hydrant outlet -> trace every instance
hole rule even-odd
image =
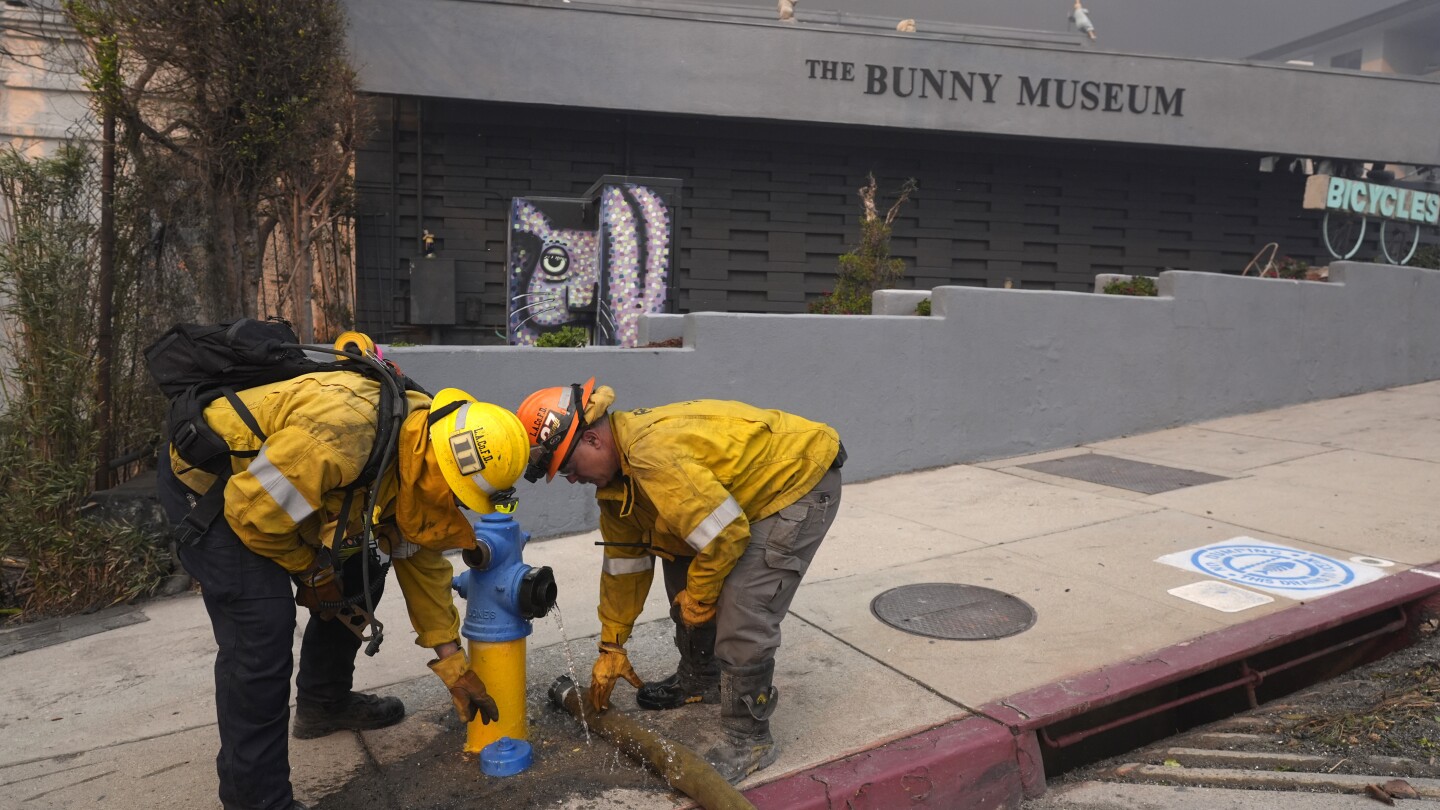
[[[558,591],[552,569],[547,566],[529,569],[523,576],[518,591],[518,610],[527,619],[543,618],[556,603]]]
[[[477,570],[484,570],[488,569],[493,556],[492,550],[489,544],[483,540],[478,539],[475,549],[466,549],[461,552],[462,559],[468,567]]]

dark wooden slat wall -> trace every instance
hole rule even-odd
[[[1163,268],[1238,273],[1265,242],[1279,241],[1281,254],[1313,261],[1322,258],[1318,217],[1300,209],[1303,176],[1258,171],[1259,155],[812,125],[671,117],[427,99],[375,98],[375,132],[357,160],[359,283],[358,325],[385,340],[407,339],[463,344],[496,342],[504,327],[506,219],[511,196],[578,196],[603,174],[676,177],[684,180],[674,311],[797,312],[833,286],[837,260],[857,235],[860,207],[856,191],[873,170],[885,192],[914,176],[921,187],[896,220],[891,251],[907,263],[906,285],[922,288],[951,284],[1089,291],[1098,272],[1154,274]],[[456,325],[437,332],[404,324],[408,258],[416,254],[422,226],[440,237],[440,255],[457,260]],[[417,218],[417,195],[424,195],[424,223]]]

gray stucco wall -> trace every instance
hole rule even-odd
[[[582,381],[593,375],[619,392],[616,407],[625,409],[691,398],[731,398],[799,413],[835,425],[849,449],[848,480],[859,480],[936,466],[1036,452],[1219,417],[1440,378],[1440,271],[1382,265],[1338,263],[1331,266],[1331,282],[1303,282],[1172,271],[1159,275],[1160,298],[1140,298],[1065,292],[943,287],[931,291],[933,316],[896,315],[842,316],[703,313],[648,318],[644,340],[683,334],[684,349],[462,347],[394,348],[387,354],[432,391],[450,384],[511,409],[536,388]],[[589,487],[520,483],[520,517],[528,530],[540,536],[592,529],[597,518]],[[880,293],[879,307],[914,311]]]

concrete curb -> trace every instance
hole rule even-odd
[[[1286,644],[1396,606],[1435,599],[1440,593],[1440,578],[1419,571],[1440,572],[1440,561],[1222,630],[1142,656],[1041,687],[980,707],[973,716],[788,775],[745,792],[747,797],[759,808],[877,810],[902,806],[944,807],[954,810],[976,810],[1018,806],[1022,797],[1037,797],[1046,791],[1038,732],[1049,725]]]
[[[1116,776],[1126,779],[1166,784],[1273,790],[1348,793],[1364,793],[1367,785],[1376,784],[1376,777],[1369,775],[1294,773],[1237,770],[1216,768],[1186,768],[1182,767],[1129,764],[1115,769]],[[1423,799],[1440,799],[1440,780],[1413,778],[1404,779]]]
[[[1440,770],[1421,761],[1402,757],[1363,755],[1344,757],[1284,753],[1280,751],[1249,751],[1214,748],[1171,747],[1162,749],[1150,749],[1144,752],[1144,759],[1162,759],[1168,763],[1172,760],[1181,766],[1189,768],[1240,768],[1329,773],[1342,761],[1356,767],[1369,768],[1371,773],[1399,777],[1440,778]],[[1198,742],[1200,735],[1186,738]]]

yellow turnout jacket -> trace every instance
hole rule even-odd
[[[731,401],[697,400],[610,414],[611,429],[620,458],[621,477],[597,491],[601,531],[606,544],[602,569],[599,615],[602,626],[601,641],[624,644],[642,608],[653,577],[654,558],[695,557],[689,570],[687,588],[701,603],[717,601],[724,580],[749,544],[751,523],[773,515],[811,490],[823,477],[838,453],[839,437],[832,427],[786,413]]]
[[[205,419],[233,451],[257,451],[254,457],[232,456],[232,474],[226,484],[223,515],[247,548],[296,574],[312,566],[319,548],[332,545],[346,493],[343,488],[359,477],[375,440],[381,383],[354,372],[316,372],[237,393],[267,437],[262,443],[227,400],[220,397],[205,409]],[[453,537],[449,543],[428,542],[429,548],[404,540],[393,526],[398,487],[395,463],[370,485],[380,487],[375,518],[388,524],[380,534],[379,547],[390,555],[420,646],[432,647],[458,639],[459,617],[449,590],[454,568],[436,547],[471,547],[474,535]],[[407,393],[406,415],[399,452],[407,453],[405,434],[423,430],[431,399],[414,391]],[[171,464],[181,482],[197,493],[206,493],[217,477],[190,466],[171,449]],[[359,489],[353,497],[343,536],[360,533],[367,492]],[[409,444],[425,447],[412,436]]]

